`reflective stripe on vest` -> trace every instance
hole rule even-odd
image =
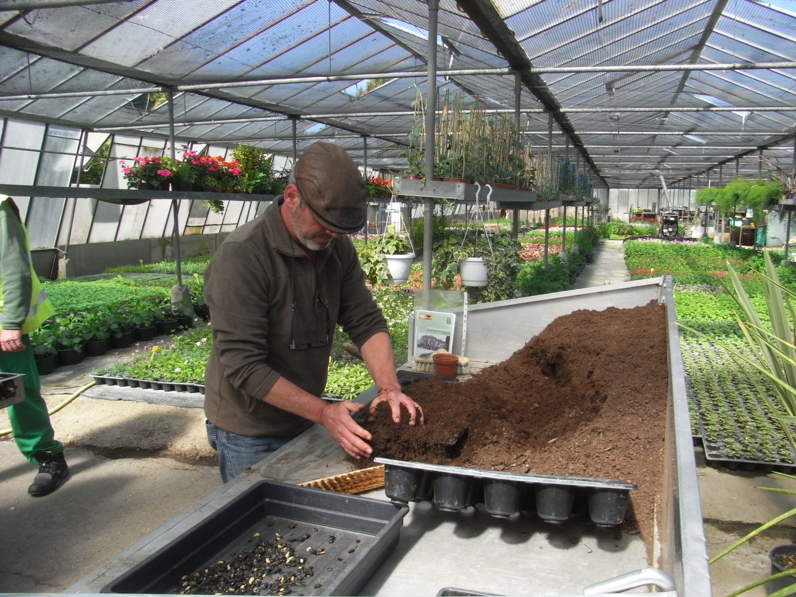
[[[26,318],[21,327],[22,334],[28,334],[32,331],[39,328],[46,320],[54,315],[54,309],[50,301],[47,297],[44,289],[34,269],[27,230],[23,224],[21,224],[24,235],[29,268],[31,276],[32,290],[30,304]],[[12,217],[16,217],[14,214],[8,214]],[[0,289],[2,282],[0,279]]]

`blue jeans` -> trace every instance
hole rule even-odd
[[[206,420],[206,428],[209,445],[217,452],[220,472],[223,483],[227,483],[247,469],[252,467],[265,457],[279,449],[294,438],[270,435],[254,436],[246,436],[227,431],[217,427]]]

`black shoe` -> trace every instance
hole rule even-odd
[[[28,490],[30,495],[36,497],[45,496],[53,492],[60,487],[69,474],[69,469],[64,457],[63,452],[56,453],[48,452],[41,452],[34,455],[39,464],[39,470]]]

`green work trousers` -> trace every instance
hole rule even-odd
[[[18,448],[26,459],[34,463],[38,462],[33,455],[38,452],[50,451],[54,453],[63,452],[63,445],[54,439],[54,431],[51,424],[46,403],[41,395],[39,375],[28,335],[23,335],[22,340],[26,347],[24,351],[16,352],[0,351],[0,371],[6,373],[25,374],[24,383],[25,399],[20,403],[7,407],[14,438]]]

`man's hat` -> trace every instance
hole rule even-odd
[[[362,176],[352,159],[342,148],[330,143],[316,142],[306,149],[299,159],[295,167],[295,178],[300,194],[320,224],[330,231],[341,233],[353,233],[358,231],[364,226],[367,210],[365,189]]]

